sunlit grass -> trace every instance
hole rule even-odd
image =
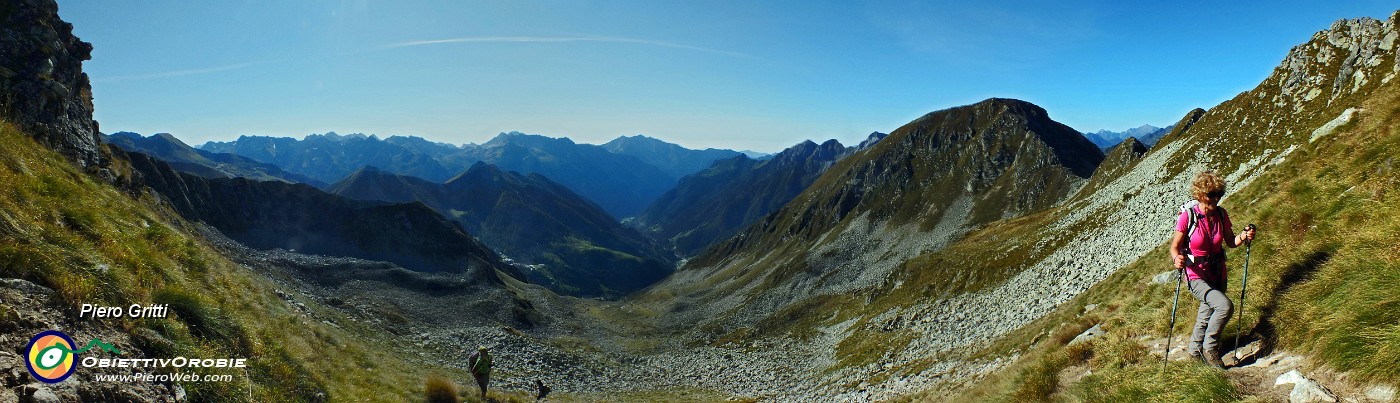
[[[161,319],[115,319],[112,324],[129,333],[134,344],[151,357],[247,357],[249,370],[235,375],[242,381],[183,383],[192,401],[302,401],[324,399],[335,401],[401,401],[411,396],[423,396],[424,376],[432,369],[406,360],[401,347],[392,340],[374,338],[379,331],[363,328],[345,319],[342,328],[332,327],[293,309],[273,293],[275,287],[265,278],[231,262],[203,242],[189,225],[160,208],[149,193],[128,194],[78,171],[59,155],[46,149],[8,124],[0,121],[0,277],[22,278],[55,290],[61,304],[72,306],[87,303],[115,306],[160,303],[171,305],[171,315]],[[304,300],[322,315],[337,318],[338,312]],[[110,169],[120,174],[130,170],[118,159]],[[438,368],[434,371],[465,378],[460,371]]]

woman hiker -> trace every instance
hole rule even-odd
[[[1249,243],[1255,236],[1254,229],[1248,229],[1238,236],[1234,233],[1228,213],[1217,205],[1225,192],[1226,182],[1210,170],[1199,173],[1194,179],[1191,188],[1192,195],[1198,203],[1185,211],[1179,216],[1171,239],[1169,252],[1177,269],[1185,269],[1190,293],[1201,301],[1188,351],[1191,356],[1219,369],[1224,369],[1220,349],[1220,335],[1233,310],[1233,306],[1226,294],[1226,271],[1224,245],[1233,248]]]

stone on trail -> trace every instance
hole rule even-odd
[[[1303,375],[1296,369],[1284,374],[1277,378],[1275,385],[1280,385],[1292,383],[1294,387],[1289,396],[1289,403],[1295,403],[1329,402],[1334,403],[1338,401],[1337,399],[1331,392],[1321,385]]]

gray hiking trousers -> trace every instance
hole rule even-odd
[[[1193,352],[1220,354],[1219,337],[1231,315],[1234,306],[1225,293],[1225,285],[1220,283],[1218,289],[1204,280],[1190,280],[1187,285],[1192,295],[1201,302],[1198,309],[1198,315],[1193,329],[1189,351]]]

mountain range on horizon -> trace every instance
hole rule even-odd
[[[742,152],[725,149],[708,148],[703,150],[694,150],[653,138],[641,135],[623,136],[602,145],[604,149],[618,154],[631,155],[659,168],[668,175],[679,178],[701,171],[711,166],[714,162],[746,154]]]
[[[486,143],[457,146],[432,142],[416,137],[391,136],[382,140],[372,135],[340,135],[333,133],[309,135],[302,139],[244,136],[229,142],[207,142],[199,147],[206,151],[237,154],[257,161],[276,165],[287,171],[304,175],[326,183],[334,183],[365,166],[374,166],[384,171],[442,183],[476,163],[483,161],[510,171],[542,174],[597,203],[615,217],[622,218],[637,214],[684,175],[702,169],[715,160],[740,154],[729,150],[691,150],[668,143],[636,137],[621,137],[605,146],[578,144],[567,138],[553,138],[516,132],[502,133]]]
[[[1146,146],[1150,147],[1156,143],[1160,138],[1170,132],[1174,126],[1169,124],[1167,127],[1158,127],[1147,124],[1141,126],[1121,131],[1111,131],[1103,129],[1090,133],[1088,132],[1084,133],[1085,137],[1105,151],[1129,138],[1135,138]]]
[[[305,176],[284,171],[275,165],[254,161],[245,157],[226,153],[215,153],[193,148],[168,133],[159,133],[147,136],[129,132],[120,132],[102,136],[103,141],[122,148],[127,151],[141,152],[161,159],[177,170],[211,178],[221,178],[240,177],[257,180],[277,180],[292,183],[304,183],[317,188],[327,186],[324,182]]]
[[[0,380],[0,401],[81,401],[116,397],[132,401],[398,401],[430,398],[479,402],[464,362],[477,345],[497,356],[489,401],[529,401],[542,381],[569,401],[1287,401],[1309,393],[1321,401],[1391,401],[1400,382],[1400,298],[1394,291],[1400,268],[1397,150],[1400,134],[1400,10],[1385,20],[1341,19],[1293,48],[1257,86],[1215,106],[1192,109],[1168,127],[1086,134],[1054,120],[1053,112],[1021,99],[997,98],[934,110],[849,148],[836,141],[805,141],[762,160],[729,150],[690,150],[646,137],[623,137],[601,146],[521,133],[503,133],[485,144],[456,146],[413,137],[324,134],[297,140],[253,136],[193,149],[170,134],[99,133],[91,114],[91,89],[81,65],[93,52],[59,17],[54,0],[33,0],[0,9],[0,200],[0,330],[0,361],[17,365]],[[1258,224],[1259,238],[1228,253],[1228,292],[1236,310],[1222,336],[1239,340],[1223,370],[1205,365],[1186,353],[1192,296],[1175,301],[1167,235],[1196,173],[1212,169],[1229,183],[1221,203],[1236,225]],[[121,351],[89,351],[85,358],[247,357],[248,370],[231,372],[238,382],[98,382],[96,377],[129,374],[129,368],[75,367],[79,382],[45,383],[19,369],[29,336],[56,329],[81,340],[100,339]],[[166,304],[168,317],[87,320],[74,309],[84,303],[117,306]]]

